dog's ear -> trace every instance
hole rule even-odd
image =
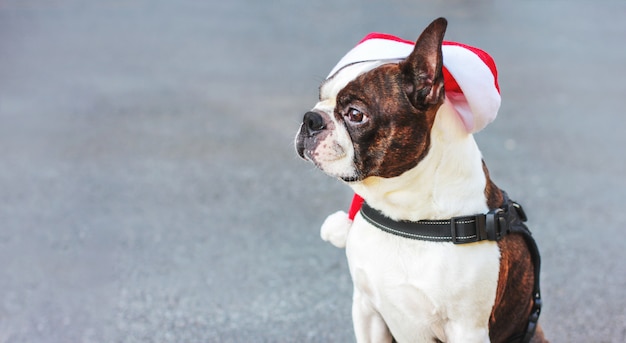
[[[442,68],[443,61],[442,54],[442,43],[448,21],[444,18],[438,18],[431,23],[423,32],[418,39],[415,45],[413,52],[404,61],[400,63],[400,68],[402,73],[405,92],[411,102],[416,108],[425,109],[438,103],[444,95]]]

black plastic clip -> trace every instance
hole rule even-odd
[[[527,220],[527,216],[523,208],[520,204],[513,201],[511,204],[515,209],[519,217],[522,222],[526,222]]]
[[[450,221],[450,229],[452,241],[454,244],[458,244],[461,242],[458,242],[457,237],[456,223],[456,219],[454,216]]]
[[[497,241],[501,239],[503,235],[503,230],[506,224],[505,225],[504,211],[499,208],[493,210],[488,212],[485,216],[485,227],[488,240]]]

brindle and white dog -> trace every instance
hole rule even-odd
[[[442,70],[442,42],[447,22],[440,17],[427,27],[416,42],[414,49],[406,59],[366,61],[345,66],[321,85],[319,102],[305,116],[296,138],[297,153],[329,175],[343,180],[373,208],[394,220],[413,221],[442,219],[487,212],[502,205],[503,193],[491,180],[474,138],[463,126],[445,94]],[[525,331],[531,307],[534,276],[532,262],[526,243],[520,235],[510,234],[497,241],[483,241],[464,245],[408,239],[379,230],[358,214],[347,231],[329,239],[339,247],[344,244],[354,285],[353,312],[354,328],[358,342],[481,342],[504,342],[517,333]],[[539,327],[532,341],[545,342]],[[328,217],[335,220],[345,212]]]

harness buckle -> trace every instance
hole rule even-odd
[[[450,221],[450,226],[451,236],[453,244],[457,244],[459,243],[457,239],[456,219],[454,216]]]
[[[476,228],[477,241],[479,241],[489,239],[486,228],[486,216],[481,214],[482,215],[477,215],[475,216]]]
[[[497,241],[501,239],[503,235],[503,230],[506,225],[506,221],[504,217],[505,212],[500,208],[498,208],[488,212],[485,216],[485,228],[487,239],[493,241]]]
[[[467,237],[467,229],[462,225],[465,225],[460,223],[461,227],[459,227],[459,222],[467,217],[451,217],[450,220],[450,236],[452,239],[452,243],[457,244],[469,243],[472,242],[471,237]],[[459,234],[459,230],[461,231]]]

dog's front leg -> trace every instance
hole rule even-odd
[[[353,322],[357,343],[392,343],[392,336],[388,328],[380,314],[374,309],[370,301],[359,290],[355,288],[353,298],[353,305],[352,310]]]

